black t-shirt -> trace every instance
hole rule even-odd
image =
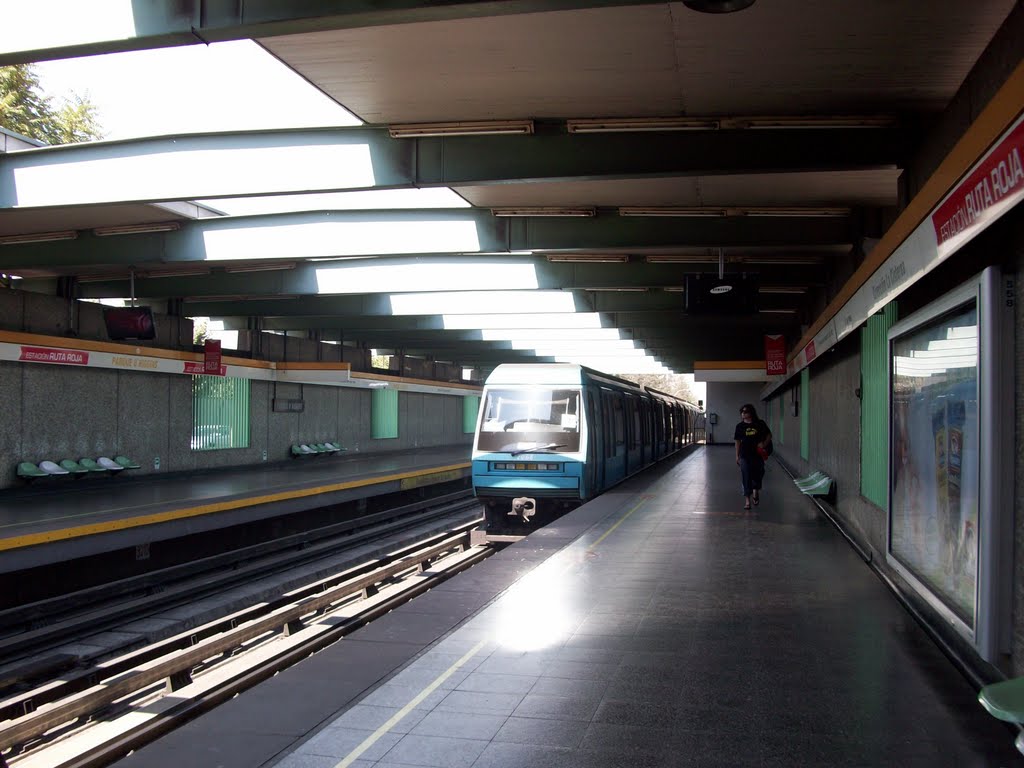
[[[770,433],[767,423],[760,419],[756,419],[748,423],[742,421],[735,427],[734,440],[740,441],[739,452],[740,458],[760,458],[757,449],[757,445],[765,440]]]

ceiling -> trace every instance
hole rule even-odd
[[[268,179],[203,179],[203,163],[196,163],[191,183],[161,189],[24,206],[10,189],[30,162],[0,153],[0,244],[0,271],[20,274],[41,290],[56,276],[81,277],[76,290],[83,297],[124,296],[130,267],[140,299],[181,300],[187,314],[223,317],[229,327],[289,330],[487,367],[526,354],[439,321],[449,308],[443,297],[430,312],[398,316],[370,295],[346,292],[346,278],[365,262],[431,266],[458,259],[532,265],[537,289],[562,290],[579,311],[599,312],[601,325],[619,329],[679,372],[692,371],[693,361],[759,359],[764,333],[784,333],[792,345],[832,299],[906,200],[901,175],[1015,5],[1014,0],[936,0],[926,3],[766,0],[731,15],[698,13],[679,3],[530,2],[524,3],[407,3],[376,14],[338,11],[331,2],[313,2],[271,18],[232,17],[188,23],[191,32],[207,40],[252,36],[269,52],[366,122],[376,175],[372,183],[333,180],[322,167],[316,181],[296,179],[291,191],[448,185],[470,205],[479,248],[349,243],[352,228],[373,220],[391,228],[435,226],[450,214],[343,213],[254,217],[245,223],[262,228],[340,226],[346,243],[233,252],[234,263],[213,261],[200,245],[230,225],[199,206],[153,204],[280,191]],[[134,39],[42,43],[31,51],[0,51],[0,64],[89,52],[182,43],[179,20],[160,18],[152,35],[139,30]],[[159,142],[24,152],[34,163],[69,167],[81,160],[100,163],[100,174],[137,160],[131,152],[166,153],[171,138]],[[417,123],[532,120],[531,135],[390,139],[386,126]],[[753,305],[729,304],[705,316],[687,308],[686,282],[696,274],[737,284],[741,275],[757,286]],[[569,120],[678,117],[715,120],[697,130],[572,133]],[[177,221],[175,231],[97,240],[89,233],[102,226]],[[492,209],[586,209],[587,217],[497,217]],[[82,233],[68,242],[9,243],[11,237],[66,230]],[[329,265],[341,279],[324,295],[320,257],[346,256]],[[252,137],[233,137],[222,152],[248,145]],[[639,209],[671,215],[628,217],[622,209]],[[343,142],[351,134],[339,129],[323,138]],[[497,276],[482,288],[513,288]],[[415,282],[378,292],[416,291]],[[177,3],[156,3],[172,18]]]

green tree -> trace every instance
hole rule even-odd
[[[103,132],[96,115],[96,108],[87,99],[77,95],[57,106],[53,99],[42,92],[38,76],[29,64],[0,67],[0,125],[10,131],[51,144],[77,143],[102,138]]]
[[[627,377],[637,383],[655,390],[669,394],[686,401],[696,404],[698,399],[690,387],[686,378],[682,375],[664,374],[638,374]]]

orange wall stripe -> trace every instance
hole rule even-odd
[[[934,209],[942,199],[984,154],[1021,113],[1024,102],[1024,61],[1022,61],[971,125],[914,198],[903,211],[853,275],[799,341],[787,359],[793,360],[824,326],[837,315],[841,308],[882,264]]]

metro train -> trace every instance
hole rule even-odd
[[[703,415],[700,407],[660,392],[575,364],[536,364],[499,364],[487,378],[481,399],[472,453],[472,480],[474,495],[484,504],[487,531],[495,533],[526,524],[542,523],[594,497],[650,465],[697,441]]]

